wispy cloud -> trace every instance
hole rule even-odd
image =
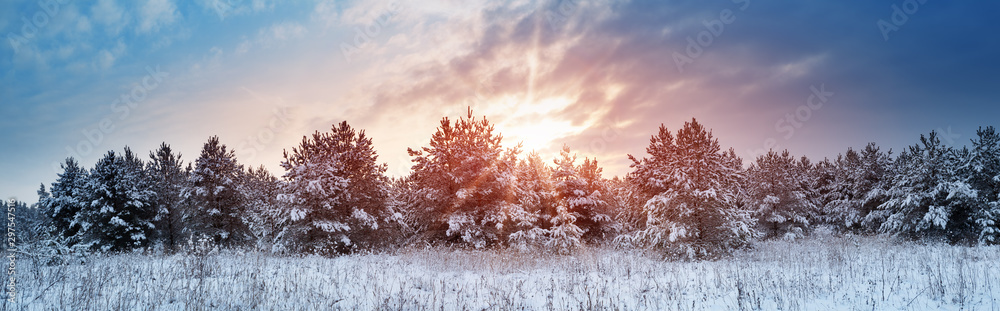
[[[162,27],[170,26],[182,17],[175,4],[170,0],[146,0],[141,6],[139,13],[139,19],[137,32],[142,33],[158,32]]]
[[[393,175],[407,174],[410,164],[405,148],[425,145],[441,116],[463,116],[469,106],[494,122],[511,145],[520,142],[545,154],[567,144],[582,156],[599,158],[608,176],[628,173],[627,153],[640,154],[660,123],[674,129],[694,116],[714,130],[721,143],[746,157],[768,138],[780,135],[774,123],[803,105],[813,85],[824,85],[837,94],[780,146],[818,159],[870,141],[886,142],[888,148],[908,145],[910,138],[929,129],[953,127],[955,133],[970,133],[975,125],[992,125],[996,107],[1000,43],[989,39],[998,28],[988,13],[1000,9],[998,3],[929,2],[886,42],[876,23],[892,14],[891,4],[826,1],[783,3],[756,1],[580,1],[564,0],[484,1],[335,1],[289,2],[209,0],[194,2],[101,0],[63,5],[17,52],[7,40],[0,48],[0,114],[23,116],[2,126],[5,132],[32,133],[0,137],[0,144],[25,150],[18,157],[38,162],[19,165],[41,169],[26,174],[39,181],[52,177],[48,164],[66,155],[62,147],[80,139],[79,131],[109,114],[108,104],[142,78],[144,67],[159,65],[172,74],[100,148],[111,149],[128,143],[138,150],[166,140],[193,156],[204,137],[217,133],[233,146],[254,140],[246,137],[267,127],[277,102],[294,108],[294,122],[256,149],[252,164],[266,164],[276,171],[282,152],[304,135],[345,119],[368,132]],[[0,2],[0,34],[20,34],[26,19],[41,11],[36,1]],[[689,47],[695,56],[679,70],[673,53],[687,54]],[[32,193],[35,182],[0,186]],[[0,158],[0,169],[7,171],[14,162]],[[353,49],[349,60],[342,55],[345,43]]]

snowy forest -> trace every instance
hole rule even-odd
[[[17,310],[242,309],[318,309],[569,310],[592,309],[702,310],[759,310],[980,308],[997,307],[1000,200],[1000,134],[992,127],[981,128],[968,147],[943,145],[936,132],[920,136],[918,142],[897,154],[873,144],[819,161],[773,150],[747,163],[719,143],[710,128],[693,119],[673,131],[663,125],[651,137],[644,156],[629,155],[632,171],[623,177],[606,178],[597,159],[580,158],[566,145],[554,160],[501,143],[502,137],[485,117],[474,117],[471,111],[457,120],[443,118],[426,146],[408,149],[413,165],[409,176],[389,178],[373,147],[373,139],[345,121],[303,137],[299,145],[285,151],[280,178],[262,167],[246,168],[217,136],[208,138],[196,160],[186,160],[165,142],[145,158],[128,149],[107,152],[92,168],[67,158],[56,181],[39,187],[39,202],[31,207],[20,201],[8,207],[16,221],[17,248],[11,251],[4,307]]]
[[[467,116],[454,120],[444,117],[426,147],[408,149],[413,163],[411,174],[401,178],[386,177],[386,165],[380,163],[369,136],[345,122],[333,125],[330,130],[303,137],[299,145],[285,151],[280,178],[263,168],[244,167],[219,137],[210,137],[195,160],[187,162],[165,142],[145,158],[126,147],[123,152],[109,151],[89,169],[72,158],[66,159],[57,180],[38,189],[39,200],[35,208],[20,207],[24,238],[55,255],[78,251],[113,253],[141,251],[170,254],[202,247],[257,250],[273,254],[314,254],[323,256],[389,250],[409,245],[443,245],[452,247],[570,254],[589,245],[648,249],[673,259],[714,259],[763,240],[804,238],[817,230],[864,235],[889,235],[908,240],[942,241],[954,245],[992,245],[1000,239],[1000,134],[992,127],[981,128],[969,146],[958,148],[942,144],[936,133],[921,135],[917,143],[896,154],[872,143],[859,150],[849,148],[837,157],[817,160],[773,150],[745,164],[732,149],[725,149],[709,128],[693,119],[673,131],[663,125],[650,139],[645,155],[630,155],[632,171],[624,177],[604,178],[598,159],[579,159],[567,145],[556,159],[546,159],[515,146],[501,146],[502,137],[485,117],[476,118],[470,110]]]

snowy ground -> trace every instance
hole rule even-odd
[[[280,310],[377,309],[432,310],[595,310],[937,310],[1000,310],[1000,247],[973,248],[898,243],[876,238],[840,238],[826,237],[794,242],[768,242],[730,259],[704,262],[665,262],[640,253],[595,248],[573,256],[511,254],[492,251],[457,251],[442,249],[405,250],[395,254],[354,255],[331,259],[318,257],[291,258],[249,254],[224,254],[201,257],[125,255],[87,259],[87,263],[47,267],[29,258],[18,259],[18,303],[3,302],[3,310],[182,310],[186,309],[233,310],[263,309]]]

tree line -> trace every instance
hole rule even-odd
[[[165,142],[144,160],[126,147],[123,152],[109,151],[88,170],[72,158],[67,158],[55,183],[40,186],[36,221],[30,222],[36,241],[63,249],[79,248],[103,252],[154,250],[170,253],[186,249],[197,241],[227,248],[252,248],[276,253],[332,255],[424,244],[570,253],[588,244],[649,248],[670,256],[697,258],[717,256],[763,239],[804,237],[819,229],[856,234],[885,234],[907,239],[939,240],[955,244],[997,244],[1000,233],[1000,136],[992,126],[980,129],[968,148],[943,145],[935,132],[920,137],[920,141],[896,156],[872,143],[861,150],[849,149],[835,158],[816,161],[772,150],[745,166],[732,148],[724,150],[708,128],[692,119],[674,133],[661,124],[642,157],[630,156],[632,171],[623,177],[605,178],[596,159],[578,159],[567,145],[555,159],[544,159],[535,152],[524,154],[519,146],[503,147],[500,136],[486,118],[475,118],[470,110],[466,118],[443,118],[426,147],[407,150],[414,164],[408,177],[389,178],[373,147],[371,138],[344,122],[302,138],[298,146],[284,152],[283,173],[279,179],[262,167],[248,169],[238,162],[233,151],[213,135],[193,162],[187,162]]]

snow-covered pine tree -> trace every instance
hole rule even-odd
[[[7,221],[8,230],[8,234],[12,228],[17,235],[17,241],[18,245],[32,245],[40,241],[49,237],[48,228],[48,219],[43,214],[38,203],[30,205],[22,201],[16,200],[14,214],[16,221],[13,223],[14,227],[11,227],[11,222]],[[43,185],[38,193],[41,198],[48,194]],[[7,212],[10,213],[9,206],[10,202],[7,202]]]
[[[751,216],[735,204],[737,191],[743,178],[741,161],[732,149],[722,153],[717,139],[695,120],[691,120],[674,135],[662,125],[657,135],[652,136],[647,152],[651,156],[640,161],[629,154],[634,170],[629,177],[648,199],[643,208],[646,215],[646,225],[630,239],[636,244],[649,246],[689,258],[710,256],[746,245],[756,234]]]
[[[85,243],[90,243],[92,249],[108,252],[126,251],[149,246],[154,233],[155,226],[153,222],[156,212],[154,205],[156,194],[144,167],[145,163],[126,147],[123,155],[118,155],[113,151],[109,151],[95,166],[91,171],[87,189],[89,205],[83,211],[85,221],[81,226],[84,231]]]
[[[859,153],[850,147],[845,154],[839,155],[835,162],[821,162],[817,169],[823,176],[816,176],[825,180],[820,186],[822,211],[824,215],[824,222],[833,226],[838,230],[862,233],[874,233],[882,223],[866,216],[887,200],[879,189],[883,188],[888,180],[892,163],[891,152],[882,152],[875,143],[870,143]]]
[[[63,172],[58,174],[59,178],[51,184],[49,196],[45,198],[40,198],[40,204],[42,208],[42,212],[50,221],[48,231],[54,238],[69,246],[79,243],[83,221],[81,212],[89,202],[90,195],[86,192],[86,187],[89,180],[89,174],[87,170],[79,165],[75,159],[68,157],[62,165]]]
[[[278,199],[284,184],[262,166],[255,168],[250,168],[241,174],[238,188],[244,199],[245,212],[243,218],[248,227],[259,250],[271,251],[276,243],[277,235],[282,231],[289,221],[289,214],[285,204]]]
[[[550,238],[546,244],[551,250],[563,254],[572,252],[583,245],[582,237],[585,231],[575,223],[583,216],[578,211],[586,208],[590,205],[596,204],[593,199],[591,193],[587,193],[586,185],[580,177],[575,164],[576,156],[570,154],[570,148],[564,145],[560,153],[560,157],[554,160],[555,166],[552,175],[554,185],[556,204],[556,213],[552,216],[550,221],[552,226],[549,230]]]
[[[494,127],[485,118],[477,120],[469,109],[468,118],[460,118],[453,123],[446,117],[441,120],[441,124],[431,138],[430,145],[419,150],[407,149],[414,162],[412,177],[415,188],[414,197],[418,199],[407,211],[420,216],[408,218],[427,225],[429,235],[435,238],[464,243],[479,248],[506,241],[504,224],[509,224],[509,211],[520,209],[516,195],[516,164],[504,159],[504,150],[501,145],[502,136],[494,134]],[[505,152],[515,155],[519,152],[518,147]]]
[[[978,128],[977,133],[977,139],[972,141],[972,148],[969,160],[962,171],[968,177],[968,181],[978,194],[978,205],[972,216],[977,226],[978,236],[978,242],[985,244],[1000,244],[1000,133],[997,133],[993,126],[983,128]]]
[[[182,221],[185,212],[183,203],[182,190],[188,186],[188,172],[184,168],[180,153],[175,153],[170,146],[164,142],[160,145],[158,149],[149,153],[148,175],[153,185],[153,189],[156,193],[156,201],[155,205],[156,215],[154,220],[157,230],[156,236],[158,240],[168,252],[175,251],[177,246],[184,240],[181,232],[184,225]]]
[[[614,222],[611,216],[611,211],[605,195],[608,191],[606,181],[602,176],[603,169],[599,167],[597,159],[593,159],[585,158],[583,163],[577,167],[578,175],[583,184],[583,193],[587,194],[585,200],[580,202],[575,211],[583,217],[577,219],[577,225],[585,231],[583,239],[588,242],[595,242],[602,241],[619,229],[620,225]]]
[[[535,152],[531,152],[518,164],[517,171],[518,197],[522,212],[510,217],[513,224],[513,231],[508,238],[508,243],[516,249],[523,251],[530,251],[545,244],[547,237],[547,230],[551,225],[551,218],[556,214],[554,198],[554,191],[551,178],[551,168],[547,166],[541,156]]]
[[[633,183],[626,178],[621,178],[616,176],[606,182],[607,192],[603,193],[605,202],[608,203],[608,210],[613,212],[614,217],[613,222],[618,226],[617,229],[622,232],[635,232],[645,225],[646,221],[646,216],[642,209],[645,201],[639,193]]]
[[[780,153],[771,150],[766,154],[758,157],[746,172],[748,180],[747,184],[750,207],[754,209],[759,224],[766,237],[799,237],[808,232],[817,216],[818,208],[813,200],[811,178],[807,175],[812,168],[807,159],[796,161],[787,150]]]
[[[281,165],[286,171],[284,176],[286,183],[283,198],[290,203],[291,225],[286,229],[285,238],[297,243],[290,248],[326,255],[370,248],[384,240],[376,230],[383,227],[392,214],[387,208],[389,180],[384,174],[387,169],[386,164],[377,164],[377,156],[372,146],[372,140],[366,136],[364,131],[357,132],[344,121],[338,125],[333,125],[331,131],[325,133],[315,132],[311,138],[304,137],[298,148],[293,148],[291,153],[286,151]]]
[[[239,177],[243,168],[237,161],[233,150],[228,149],[226,145],[221,144],[217,136],[211,136],[204,145],[191,173],[189,184],[182,192],[190,209],[183,220],[187,225],[184,232],[187,236],[197,238],[203,236],[211,238],[213,242],[224,247],[241,246],[250,242],[251,236],[248,228],[243,219],[243,210],[244,198],[238,190]]]
[[[610,232],[613,225],[611,217],[607,214],[607,204],[602,193],[607,191],[601,174],[602,170],[597,164],[597,160],[585,159],[581,165],[575,165],[576,155],[570,156],[570,150],[568,146],[564,146],[559,158],[555,160],[556,167],[553,173],[553,179],[555,183],[556,197],[557,202],[566,206],[568,211],[574,215],[576,219],[575,225],[579,227],[584,233],[583,240],[588,241],[595,241],[603,238]]]
[[[32,205],[36,210],[38,220],[34,229],[36,240],[50,240],[53,236],[51,233],[52,219],[45,214],[46,209],[45,202],[51,198],[51,195],[46,187],[44,183],[40,183],[39,188],[36,192],[39,198],[37,202]]]
[[[894,177],[875,194],[885,196],[888,200],[879,206],[877,210],[869,214],[866,221],[881,221],[880,231],[913,238],[945,238],[954,243],[961,242],[969,242],[975,239],[973,224],[966,211],[979,200],[976,191],[957,174],[956,150],[941,144],[936,132],[931,132],[929,136],[921,135],[921,143],[911,146],[896,159]]]

